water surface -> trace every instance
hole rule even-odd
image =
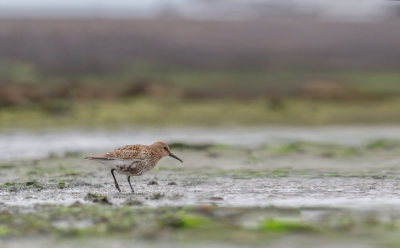
[[[68,151],[93,152],[104,152],[128,144],[150,144],[156,141],[175,142],[181,142],[189,144],[223,144],[249,148],[254,148],[264,145],[277,145],[303,141],[321,143],[335,144],[349,146],[356,146],[380,139],[393,139],[400,140],[400,127],[392,126],[383,126],[367,127],[349,126],[347,127],[268,127],[246,128],[177,128],[155,129],[107,130],[90,130],[46,131],[36,132],[16,131],[5,133],[0,133],[0,156],[3,160],[44,158],[54,153],[61,155]]]

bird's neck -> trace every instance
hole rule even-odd
[[[155,147],[151,145],[148,147],[150,147],[152,152],[157,159],[157,161],[161,159],[162,157],[158,151],[157,151],[156,147]]]

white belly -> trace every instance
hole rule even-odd
[[[147,165],[147,161],[145,161],[141,159],[108,159],[110,160],[102,159],[94,159],[98,162],[102,164],[105,168],[110,169],[114,169],[117,173],[125,175],[133,175],[132,171],[136,169],[139,164],[140,164],[139,172],[138,172],[134,174],[140,175],[147,171],[146,168],[148,167],[142,165]]]

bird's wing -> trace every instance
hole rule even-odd
[[[102,158],[107,159],[133,159],[137,158],[138,155],[142,149],[142,146],[140,145],[126,145],[128,146],[124,146],[111,151],[101,156]]]

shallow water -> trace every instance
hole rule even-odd
[[[44,158],[52,154],[62,155],[66,152],[73,151],[87,152],[92,151],[104,152],[128,144],[150,144],[159,140],[167,142],[183,142],[189,144],[209,143],[214,144],[224,144],[250,148],[258,147],[265,144],[270,145],[276,145],[302,141],[337,144],[351,146],[361,145],[373,140],[382,139],[400,139],[400,127],[390,126],[360,127],[354,126],[346,127],[269,127],[247,128],[187,128],[155,129],[107,130],[81,130],[34,132],[17,131],[4,133],[0,133],[0,156],[3,160]]]

